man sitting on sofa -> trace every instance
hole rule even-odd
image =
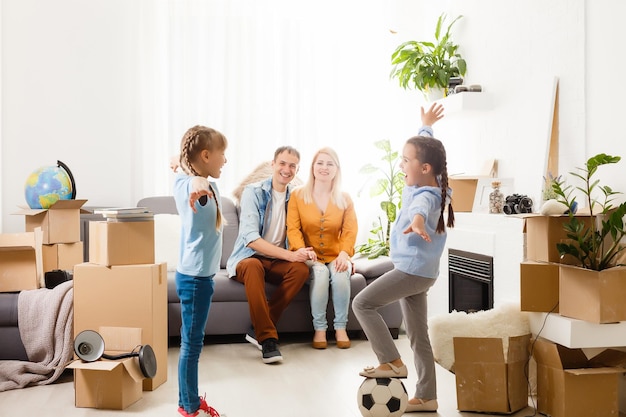
[[[278,347],[278,336],[276,325],[283,312],[308,279],[309,269],[305,262],[313,256],[313,248],[302,248],[297,251],[288,250],[286,238],[286,212],[290,194],[290,182],[294,179],[299,167],[300,156],[297,150],[289,146],[278,147],[271,162],[272,176],[266,180],[246,186],[240,200],[240,224],[239,231],[232,253],[227,262],[227,269],[229,276],[244,284],[253,328],[245,335],[247,340],[262,350],[262,359],[264,363],[275,363],[283,359]],[[265,290],[265,281],[278,285],[268,302]]]

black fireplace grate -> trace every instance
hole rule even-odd
[[[483,310],[487,310],[493,308],[493,257],[480,254],[452,249],[449,249],[448,263],[449,271],[449,311],[460,311],[471,312]]]

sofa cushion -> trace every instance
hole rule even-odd
[[[181,224],[179,215],[175,214],[168,214],[163,213],[154,215],[154,231],[155,253],[155,263],[166,262],[168,271],[175,271],[179,260],[179,241]]]

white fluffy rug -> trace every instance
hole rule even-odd
[[[502,338],[505,357],[508,350],[508,338],[512,336],[521,336],[531,332],[527,315],[521,311],[519,304],[504,304],[491,310],[468,313],[455,311],[451,313],[433,317],[429,321],[429,334],[435,360],[439,365],[452,372],[454,368],[454,358],[453,337],[481,337]]]

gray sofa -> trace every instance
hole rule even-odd
[[[227,223],[224,229],[221,268],[215,278],[215,290],[206,330],[206,336],[245,334],[250,325],[249,309],[243,284],[229,278],[225,268],[226,262],[233,248],[239,227],[238,208],[230,198],[223,197],[222,210]],[[309,298],[309,288],[306,284],[290,304],[278,324],[278,333],[313,332]],[[371,281],[392,268],[389,258],[370,260],[363,258],[355,260],[355,271],[351,279],[351,297],[353,297]],[[181,324],[180,313],[180,304],[176,292],[174,277],[174,272],[170,271],[168,275],[168,333],[170,337],[179,337]],[[147,207],[157,215],[161,213],[177,214],[175,203],[172,196],[157,196],[141,199],[136,205]],[[397,302],[382,309],[381,312],[393,336],[397,337],[402,320],[399,304]],[[352,333],[357,332],[361,335],[361,328],[351,309],[350,310],[347,330]],[[268,283],[265,289],[269,295],[277,287]],[[329,303],[328,321],[332,322],[332,303]]]

